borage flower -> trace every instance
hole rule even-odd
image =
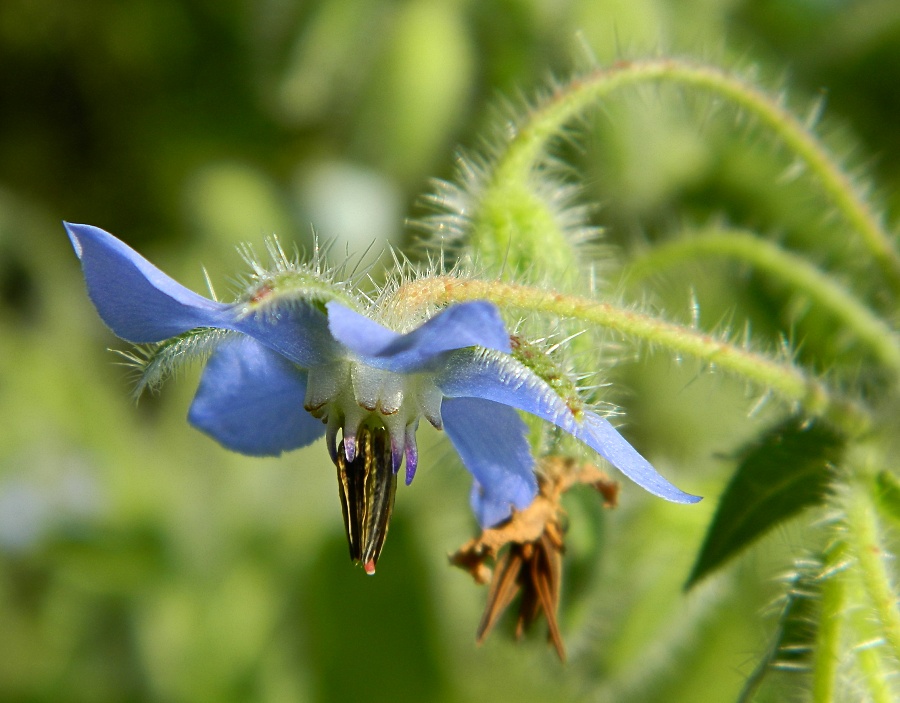
[[[405,483],[413,481],[418,461],[415,434],[421,417],[445,432],[474,478],[471,505],[482,527],[494,526],[530,504],[538,491],[526,428],[517,409],[547,420],[588,445],[645,490],[673,502],[690,503],[700,500],[668,483],[603,417],[584,409],[576,413],[540,376],[512,356],[510,339],[496,306],[480,300],[449,306],[423,322],[420,318],[392,330],[362,313],[363,306],[313,268],[288,271],[316,285],[282,285],[284,276],[263,279],[242,299],[231,304],[207,299],[177,283],[111,234],[89,225],[64,225],[81,262],[89,294],[101,317],[117,336],[134,343],[156,343],[202,328],[225,330],[208,361],[189,412],[189,422],[230,450],[257,456],[275,455],[307,445],[325,434],[330,454],[337,467],[342,508],[352,559],[373,574],[388,527],[398,472],[405,461]]]

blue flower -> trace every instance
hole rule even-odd
[[[412,329],[393,330],[338,301],[316,302],[297,300],[273,308],[255,305],[253,300],[226,303],[207,299],[180,285],[109,233],[89,225],[64,225],[82,265],[88,292],[102,319],[119,337],[134,343],[156,343],[201,327],[232,331],[210,356],[189,412],[189,422],[230,450],[263,457],[308,445],[325,434],[330,454],[338,467],[351,555],[374,570],[393,500],[393,487],[383,478],[369,480],[379,471],[393,477],[405,461],[406,484],[412,481],[418,462],[415,435],[421,417],[445,432],[475,480],[471,498],[473,509],[482,527],[494,525],[530,504],[538,489],[521,410],[545,419],[586,444],[648,492],[674,502],[691,503],[700,499],[670,485],[602,416],[585,410],[577,418],[564,400],[537,374],[511,356],[510,339],[496,306],[482,300],[452,305]],[[372,500],[388,506],[369,516]],[[365,469],[355,480],[351,473],[361,466]]]

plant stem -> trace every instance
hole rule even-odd
[[[791,403],[802,405],[808,413],[825,417],[853,436],[863,431],[870,425],[868,415],[855,404],[833,396],[825,386],[796,367],[748,350],[699,331],[614,305],[580,297],[551,292],[541,288],[444,276],[436,276],[415,280],[400,286],[386,303],[416,309],[430,305],[469,300],[488,300],[502,307],[512,307],[592,323],[664,348],[675,353],[688,355],[727,371],[772,391]]]
[[[839,542],[827,555],[824,573],[819,577],[821,584],[821,611],[818,623],[812,685],[812,699],[814,703],[832,703],[835,699],[838,668],[840,663],[843,625],[843,611],[845,607],[846,589],[843,571],[846,564],[846,546]]]
[[[865,699],[878,703],[895,703],[896,699],[891,682],[893,672],[885,660],[884,641],[875,631],[876,625],[870,616],[870,608],[854,607],[866,599],[865,589],[855,570],[848,570],[846,583],[848,607],[848,618],[857,644],[853,647],[862,681],[871,696]]]
[[[753,115],[766,127],[773,131],[790,151],[806,164],[807,169],[819,180],[824,191],[882,268],[895,288],[900,288],[900,252],[863,195],[815,136],[776,99],[737,77],[716,68],[673,59],[653,59],[633,62],[621,61],[608,68],[598,69],[579,77],[557,90],[531,113],[510,141],[507,149],[496,165],[492,179],[482,200],[483,204],[489,201],[492,186],[525,182],[542,156],[550,139],[558,136],[565,125],[597,104],[599,100],[621,87],[650,83],[665,82],[690,86],[707,91],[730,101]]]
[[[792,290],[803,292],[819,307],[828,311],[854,333],[895,376],[900,376],[900,339],[890,326],[867,307],[848,290],[804,259],[748,232],[725,229],[711,229],[697,235],[682,237],[656,247],[632,263],[627,274],[629,283],[649,276],[663,268],[701,256],[720,256],[748,263],[783,281]]]
[[[890,648],[897,664],[900,664],[900,612],[897,601],[898,595],[887,568],[876,510],[869,486],[858,480],[848,486],[848,497],[846,509],[846,519],[849,541],[858,565],[858,570],[866,592],[880,624],[880,632]]]

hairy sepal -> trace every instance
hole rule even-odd
[[[145,390],[156,390],[166,380],[192,364],[206,362],[218,346],[227,339],[235,337],[240,333],[214,328],[197,328],[155,344],[136,346],[132,352],[119,352],[126,360],[126,365],[134,369],[137,379],[132,397],[137,400]]]

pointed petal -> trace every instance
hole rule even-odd
[[[76,253],[81,261],[89,295],[104,322],[121,338],[137,343],[158,342],[197,327],[213,327],[239,331],[257,339],[304,367],[315,365],[335,354],[336,344],[328,332],[326,316],[311,305],[293,304],[284,310],[244,314],[239,306],[209,300],[179,284],[111,234],[93,226],[64,223]]]
[[[239,337],[221,345],[211,357],[203,373],[198,390],[189,412],[189,422],[227,448],[245,454],[259,456],[278,455],[285,451],[308,445],[325,433],[325,425],[304,410],[303,405],[306,388],[306,373],[279,354],[248,337]]]
[[[490,353],[465,351],[457,353],[437,380],[438,385],[447,396],[482,398],[523,410],[549,421],[591,447],[633,481],[652,494],[676,503],[695,503],[701,498],[685,493],[667,481],[604,418],[585,410],[583,421],[579,423],[562,398],[546,383],[529,369],[511,357]]]
[[[476,345],[509,353],[510,349],[509,337],[496,305],[483,301],[464,302],[451,306],[409,333],[400,334],[386,328],[363,315],[332,301],[327,304],[329,327],[333,336],[369,365],[397,372],[412,372],[426,367],[438,356],[446,352]]]
[[[680,503],[697,503],[703,498],[682,491],[663,478],[650,463],[633,448],[611,424],[607,419],[594,413],[585,411],[582,426],[571,434],[595,450],[634,482],[652,494],[670,501]]]
[[[121,338],[137,343],[157,342],[197,327],[222,327],[228,311],[229,305],[209,300],[180,285],[122,242],[103,230],[87,225],[64,223],[76,253],[81,261],[89,295],[104,322]]]
[[[472,398],[446,398],[442,406],[444,428],[466,467],[475,478],[477,487],[472,496],[472,507],[482,527],[489,527],[509,517],[512,507],[523,509],[529,506],[537,492],[537,483],[533,471],[534,463],[527,439],[527,428],[514,409],[491,401]]]

